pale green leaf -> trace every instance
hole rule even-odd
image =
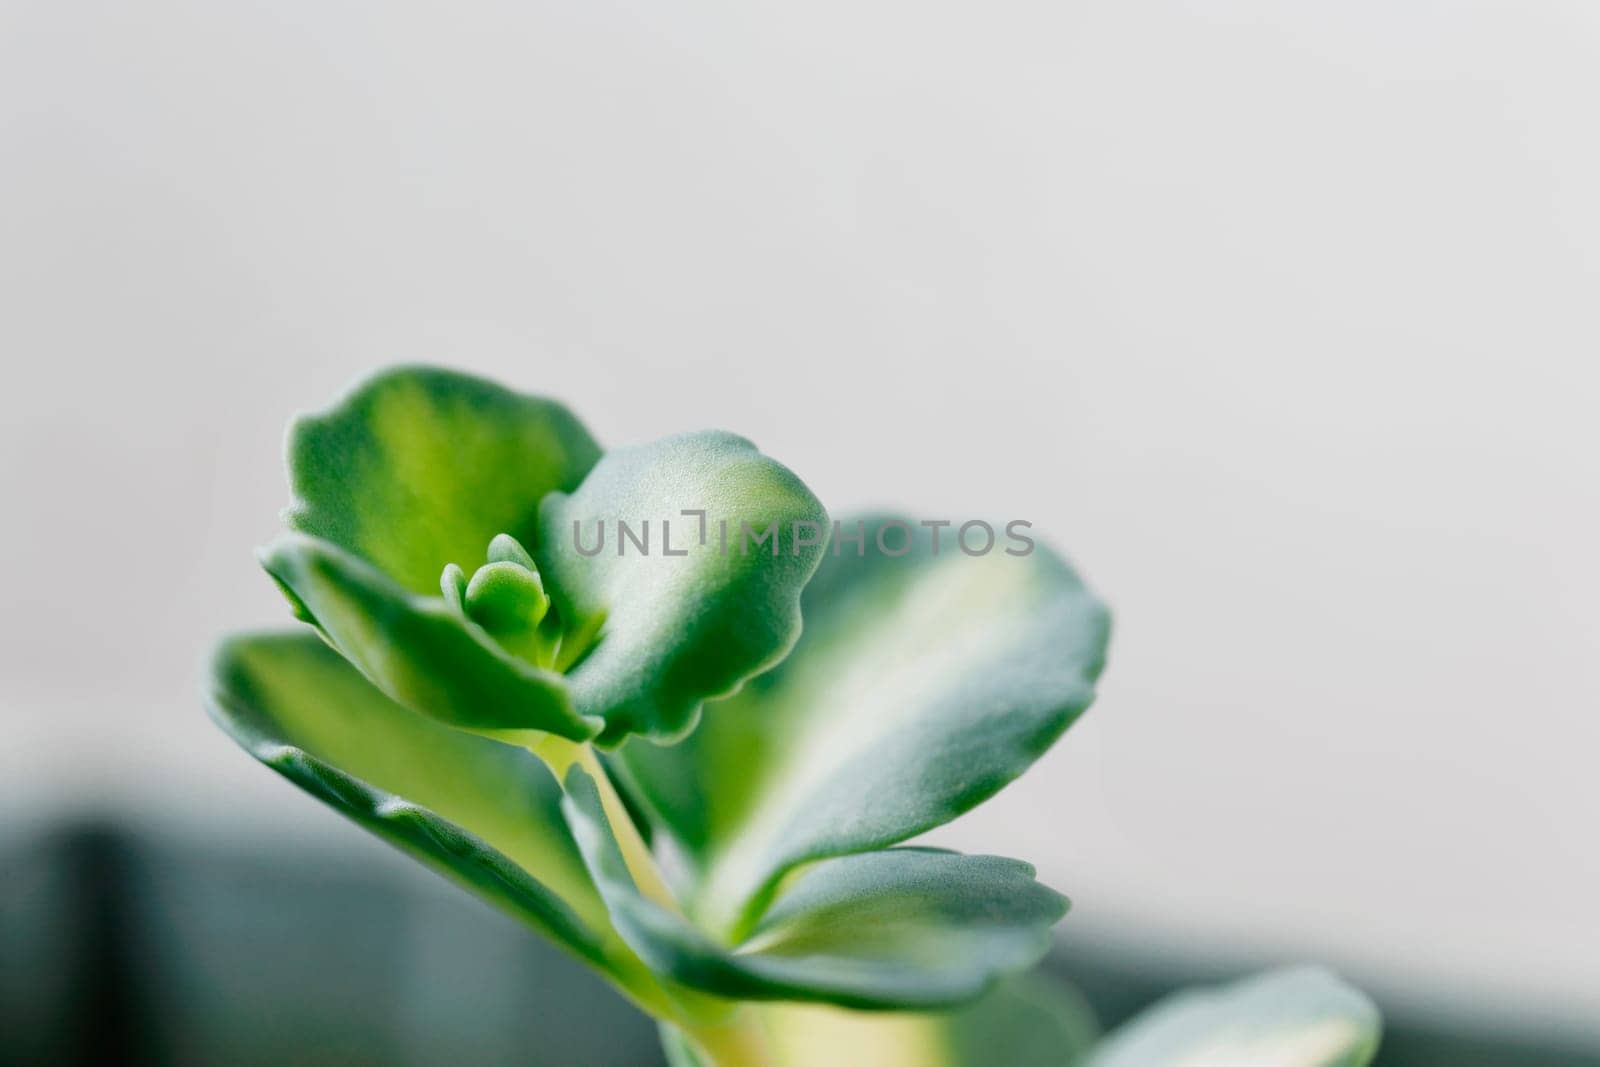
[[[1294,967],[1271,972],[1218,988],[1181,992],[1161,1002],[1118,1029],[1095,1050],[1091,1067],[1359,1067],[1372,1060],[1380,1041],[1381,1020],[1376,1006],[1363,994],[1320,967]]]
[[[785,873],[805,861],[888,846],[941,824],[990,797],[1043,753],[1090,702],[1108,641],[1108,613],[1066,564],[1042,545],[1022,557],[998,547],[985,556],[967,556],[947,529],[938,547],[926,529],[917,529],[911,552],[897,557],[879,551],[874,520],[866,522],[866,555],[838,539],[803,597],[805,632],[789,659],[733,697],[707,707],[699,730],[673,749],[629,743],[615,763],[636,796],[672,836],[696,868],[695,915],[711,928],[740,935]],[[885,539],[892,552],[902,543],[896,530]]]

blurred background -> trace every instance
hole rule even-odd
[[[477,902],[450,893],[255,764],[203,718],[198,693],[207,646],[223,631],[291,620],[250,554],[277,526],[284,421],[389,361],[439,361],[567,400],[608,445],[709,426],[743,432],[799,472],[836,514],[883,504],[922,514],[1023,516],[1074,559],[1117,609],[1119,627],[1099,704],[1031,774],[935,840],[1028,858],[1075,901],[1056,960],[1110,1016],[1169,983],[1292,959],[1324,960],[1373,992],[1395,1023],[1394,1064],[1413,1030],[1443,1063],[1600,1062],[1600,774],[1600,561],[1600,134],[1600,8],[1579,2],[1120,3],[427,3],[0,0],[0,540],[9,603],[0,619],[0,984],[12,1056],[84,1005],[118,1046],[166,1063],[512,1061],[519,1034],[564,1032],[605,997]],[[551,1062],[626,1062],[652,1039],[644,1021],[619,1014],[611,1053],[574,1046]]]

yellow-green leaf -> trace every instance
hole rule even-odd
[[[617,976],[635,978],[641,968],[617,937],[559,809],[559,787],[545,766],[529,753],[442,726],[389,700],[311,633],[240,635],[225,642],[214,657],[207,706],[214,720],[250,754],[330,806],[525,921],[591,963]]]
[[[397,366],[366,379],[329,411],[298,417],[289,430],[287,460],[294,501],[284,514],[289,527],[334,543],[370,563],[412,593],[437,593],[440,573],[450,562],[469,568],[480,561],[491,538],[504,532],[529,545],[536,539],[539,502],[548,492],[574,489],[598,459],[601,450],[575,416],[554,400],[520,394],[476,377],[439,368]]]

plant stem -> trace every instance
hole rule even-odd
[[[622,854],[630,875],[643,895],[680,916],[682,911],[633,821],[592,745],[573,741],[551,734],[529,748],[545,761],[563,784],[568,770],[574,763],[583,768],[596,785],[605,815]]]
[[[777,1062],[773,1056],[766,1030],[752,1005],[744,1004],[724,1019],[714,1023],[699,1025],[678,1024],[706,1067],[773,1067]]]
[[[752,1006],[685,989],[669,995],[675,1009],[666,1018],[687,1037],[706,1067],[772,1067],[773,1060],[764,1026]],[[528,747],[530,751],[544,761],[564,786],[567,773],[574,764],[582,768],[596,784],[604,813],[633,881],[642,894],[680,917],[683,912],[614,786],[594,747],[550,734]]]

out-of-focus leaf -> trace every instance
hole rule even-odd
[[[776,662],[789,649],[800,629],[799,592],[818,564],[827,534],[827,512],[799,479],[741,437],[706,431],[607,453],[574,493],[546,497],[535,558],[567,633],[563,641],[580,643],[585,654],[568,672],[578,712],[605,720],[600,743],[613,744],[632,732],[667,741],[691,727],[703,701],[733,692],[744,679]],[[619,534],[618,521],[627,523],[633,540]],[[700,517],[682,515],[685,510],[705,512],[703,531]],[[647,552],[634,539],[649,541]]]
[[[1091,1012],[1075,992],[1041,973],[1034,972],[1005,978],[979,1000],[950,1011],[922,1013],[856,1011],[818,1004],[775,1003],[761,1007],[760,1018],[778,1067],[867,1064],[878,1067],[1070,1067],[1080,1064],[1099,1033]],[[681,1033],[663,1026],[663,1044],[674,1067],[704,1067]]]
[[[442,597],[409,593],[371,565],[326,540],[288,533],[262,553],[262,565],[292,596],[300,616],[314,623],[328,640],[377,687],[401,705],[444,723],[514,743],[526,743],[540,730],[579,740],[592,736],[600,724],[577,715],[563,677],[512,655],[460,611],[452,608]]]
[[[480,561],[492,537],[505,532],[527,545],[536,541],[539,502],[548,492],[574,489],[598,459],[601,450],[575,416],[555,401],[520,394],[479,378],[438,368],[398,367],[368,378],[329,411],[300,417],[290,427],[287,458],[294,501],[284,515],[291,528],[334,543],[368,561],[412,593],[436,594],[442,569],[451,562],[469,569]]]
[[[687,852],[700,877],[695,913],[709,928],[742,934],[784,874],[802,862],[889,846],[950,820],[993,794],[1027,768],[1090,703],[1110,631],[1106,610],[1065,563],[1041,545],[1021,557],[998,547],[985,556],[965,555],[948,529],[937,543],[929,530],[910,524],[910,550],[899,556],[878,549],[877,520],[865,520],[865,556],[839,538],[802,598],[806,630],[790,657],[732,697],[707,707],[699,730],[672,749],[629,744],[616,762],[636,795]],[[889,529],[883,542],[895,553],[906,533]]]
[[[1161,1002],[1118,1029],[1094,1051],[1090,1067],[1332,1067],[1359,1067],[1371,1061],[1379,1045],[1381,1021],[1377,1008],[1366,996],[1327,971],[1312,967],[1296,967],[1271,972],[1219,988],[1181,992]]]
[[[578,766],[568,771],[564,807],[591,874],[623,939],[657,972],[683,985],[729,998],[812,1000],[859,1007],[928,1007],[952,1005],[976,998],[1000,977],[1032,966],[1049,946],[1049,929],[1067,909],[1065,899],[1034,881],[1032,868],[1015,860],[912,848],[891,849],[823,861],[800,871],[747,939],[728,948],[714,942],[685,919],[638,892],[608,822],[593,780]]]

